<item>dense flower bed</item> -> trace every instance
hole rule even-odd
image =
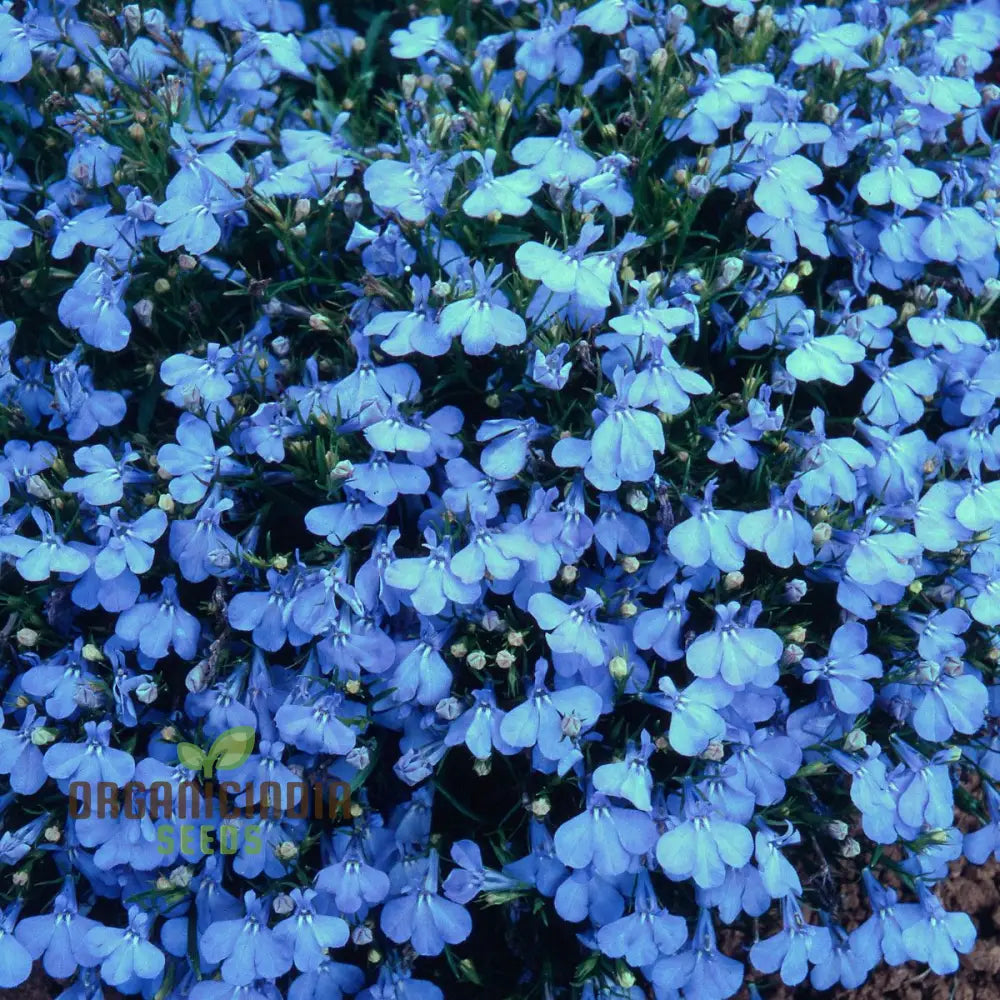
[[[4,727],[0,735],[0,988],[24,983],[36,961],[76,1000],[100,997],[102,984],[154,1000],[405,1000],[476,997],[717,1000],[773,983],[858,986],[878,964],[915,960],[946,974],[975,943],[970,917],[943,909],[934,889],[959,855],[981,864],[1000,846],[1000,409],[994,305],[1000,295],[1000,161],[990,60],[1000,43],[1000,5],[870,1],[775,8],[743,0],[608,0],[540,6],[508,0],[332,8],[289,0],[197,0],[170,8],[70,0],[0,2],[0,616]],[[273,815],[222,817],[222,778],[282,786]],[[872,909],[861,925],[843,926],[830,858],[856,858]],[[300,809],[301,785],[350,787],[350,806],[332,818]],[[743,927],[748,951],[719,951],[722,926]],[[183,793],[220,808],[190,820],[175,809]],[[82,790],[102,787],[108,808],[81,812]],[[956,806],[976,819],[964,839],[954,824]],[[176,812],[155,817],[157,787]]]

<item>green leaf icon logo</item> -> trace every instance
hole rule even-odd
[[[255,742],[255,728],[250,726],[239,726],[224,731],[214,742],[204,760],[203,769],[206,776],[211,778],[213,770],[231,770],[239,767],[248,760],[253,751]]]
[[[200,771],[205,761],[205,752],[193,744],[185,742],[180,742],[177,747],[178,760],[182,766],[190,770],[196,771]]]

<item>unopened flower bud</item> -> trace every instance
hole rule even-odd
[[[863,730],[856,728],[846,734],[843,740],[843,747],[846,752],[855,752],[864,748],[867,744],[867,736]]]
[[[826,522],[821,522],[813,527],[812,534],[812,541],[814,545],[821,546],[829,542],[832,536],[832,528],[830,524]]]
[[[567,585],[574,583],[576,581],[578,574],[578,568],[574,565],[563,565],[560,571],[560,580]]]
[[[14,873],[11,878],[12,883],[15,888],[23,888],[27,886],[29,881],[28,873],[22,870]]]
[[[841,856],[847,859],[857,857],[861,851],[861,845],[854,837],[847,837],[843,842],[839,852]]]
[[[487,663],[487,657],[484,651],[478,649],[472,651],[467,657],[466,662],[471,669],[479,671],[485,668]]]
[[[361,692],[361,684],[359,680],[355,678],[350,678],[345,684],[345,689],[347,693],[353,696]]]
[[[450,655],[459,660],[463,659],[468,653],[468,648],[463,639],[451,644],[449,649]]]
[[[841,820],[832,820],[826,824],[825,831],[834,841],[844,841],[847,837],[849,833],[849,826]]]
[[[180,269],[184,271],[193,271],[198,265],[197,259],[193,256],[187,253],[183,253],[178,256],[177,262]]]
[[[781,293],[791,293],[795,292],[799,284],[799,276],[792,272],[786,275],[779,284],[777,291]]]
[[[628,662],[624,656],[615,656],[610,661],[608,667],[611,677],[616,681],[622,681],[629,675],[629,667]]]
[[[165,278],[157,278],[153,287],[155,292],[158,294],[164,294],[170,290],[170,282]]]
[[[495,632],[500,630],[504,625],[503,619],[496,610],[490,609],[484,615],[481,621],[481,627],[488,632]]]
[[[806,595],[808,587],[805,581],[799,578],[795,578],[785,583],[784,594],[784,599],[786,603],[791,604],[799,603]]]
[[[654,50],[650,57],[649,63],[651,71],[658,76],[663,73],[667,65],[669,57],[668,53],[665,48],[661,47]]]
[[[289,861],[297,857],[299,850],[298,846],[294,843],[290,841],[283,841],[276,846],[275,853],[278,858],[283,861]]]
[[[715,284],[716,290],[723,290],[730,287],[742,273],[744,266],[744,262],[739,257],[727,257],[722,262]]]
[[[807,639],[807,632],[805,626],[798,625],[789,630],[786,636],[786,640],[790,643],[801,645],[805,643]]]
[[[293,211],[293,218],[295,222],[301,222],[309,216],[312,207],[311,202],[308,198],[298,198],[295,203]]]
[[[354,944],[358,946],[364,946],[371,943],[374,936],[372,928],[367,924],[362,923],[352,928],[351,939]],[[373,949],[369,954],[369,960],[376,962],[380,961],[381,957],[379,953]]]
[[[142,298],[134,304],[133,311],[137,319],[143,327],[149,329],[152,323],[152,317],[154,309],[154,303],[148,298]]]
[[[175,508],[175,503],[172,497],[168,494],[162,494],[157,501],[157,506],[163,511],[168,514],[174,513]]]
[[[532,800],[530,807],[531,812],[535,817],[540,819],[545,817],[550,812],[551,804],[548,798],[543,797],[539,797]]]
[[[618,969],[616,977],[618,983],[625,991],[631,991],[636,983],[636,975],[628,968],[623,966]]]
[[[191,883],[194,873],[192,868],[186,865],[180,865],[170,873],[169,878],[171,885],[177,888],[185,888]]]
[[[798,645],[793,643],[786,646],[782,655],[782,663],[787,666],[793,665],[801,662],[804,656],[804,650]]]
[[[435,712],[438,717],[445,721],[452,721],[462,714],[462,705],[458,698],[451,696],[439,701],[435,707]]]
[[[628,574],[634,574],[640,567],[640,561],[634,556],[624,556],[621,560],[621,566],[624,572]]]
[[[698,174],[691,178],[687,185],[686,190],[688,197],[694,200],[702,199],[710,192],[712,187],[710,179],[706,176],[702,174]]]
[[[31,732],[30,737],[30,741],[34,746],[39,747],[45,746],[54,742],[57,738],[58,734],[55,730],[45,727],[36,727]]]
[[[33,648],[37,643],[39,636],[35,630],[28,627],[24,627],[18,630],[15,637],[19,645],[24,648]]]
[[[627,501],[629,508],[638,513],[644,512],[649,507],[649,501],[647,496],[640,490],[631,490],[627,496]]]
[[[157,684],[151,680],[147,680],[140,683],[135,690],[136,698],[143,704],[150,705],[154,703],[159,696],[159,692]]]
[[[491,773],[492,767],[492,761],[489,759],[476,759],[473,764],[473,772],[480,777],[486,777]]]
[[[355,55],[359,55],[365,51],[367,47],[367,43],[365,38],[359,35],[352,39],[350,47],[351,53]]]
[[[731,592],[740,589],[744,583],[744,575],[739,571],[730,571],[723,577],[723,585],[724,589]]]
[[[505,640],[508,646],[519,648],[524,647],[524,634],[517,631],[511,631],[506,634]]]
[[[516,655],[510,649],[502,649],[496,654],[495,661],[496,665],[499,669],[508,670],[516,663]]]
[[[286,893],[280,893],[274,899],[272,905],[273,912],[279,916],[283,916],[294,912],[295,906],[294,901],[290,895]],[[282,849],[288,846],[295,847],[287,841],[278,846],[276,853],[281,858]],[[289,860],[296,855],[290,855],[290,856],[281,860]]]
[[[712,740],[700,756],[701,758],[711,762],[720,762],[724,758],[725,752],[724,744],[720,741],[716,740]]]
[[[732,24],[732,28],[734,33],[737,38],[742,39],[745,37],[752,23],[752,15],[745,12],[736,15],[733,19]]]
[[[495,393],[488,394],[484,401],[487,407],[491,409],[499,409],[501,402],[499,395]]]
[[[632,601],[623,601],[619,609],[621,617],[626,618],[634,617],[638,613],[638,608]]]
[[[331,478],[341,480],[350,478],[354,473],[354,468],[353,463],[345,459],[336,462],[331,469],[330,474]]]

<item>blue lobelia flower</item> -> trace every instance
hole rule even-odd
[[[372,859],[367,858],[360,844],[352,842],[346,849],[339,860],[321,869],[316,876],[315,885],[320,892],[330,894],[338,910],[346,915],[355,914],[364,907],[380,904],[390,892],[389,876],[371,863]]]
[[[56,743],[49,747],[44,756],[43,765],[47,774],[58,781],[62,790],[67,790],[71,782],[84,782],[93,786],[100,782],[110,783],[122,787],[131,779],[135,769],[135,762],[128,752],[110,746],[111,722],[105,721],[98,723],[89,721],[84,724],[85,738],[81,743]]]
[[[988,781],[984,786],[985,800],[988,816],[988,822],[984,827],[964,835],[962,850],[964,854],[972,864],[979,865],[985,864],[992,855],[997,855],[1000,850],[1000,792]]]
[[[676,953],[687,941],[687,925],[683,918],[670,914],[657,900],[648,871],[642,867],[638,873],[634,901],[634,912],[604,925],[597,930],[597,943],[602,953],[613,958],[623,958],[633,967],[648,966],[662,957]]]
[[[127,467],[132,463],[136,462],[141,456],[126,443],[122,447],[121,458],[116,460],[110,449],[101,444],[79,448],[74,455],[75,462],[87,475],[80,477],[69,477],[62,486],[66,491],[79,493],[86,502],[96,506],[107,506],[123,499],[125,485],[144,481],[147,477],[145,473]]]
[[[727,867],[741,868],[749,862],[754,850],[753,836],[745,826],[727,819],[689,782],[685,785],[683,801],[683,819],[661,836],[656,845],[656,857],[665,873],[674,881],[693,879],[697,886],[708,889],[721,885],[725,878]]]
[[[84,342],[103,351],[118,352],[127,346],[131,332],[131,324],[125,312],[123,301],[130,279],[129,275],[120,271],[111,257],[104,251],[98,251],[94,261],[89,264],[61,298],[58,308],[60,322],[79,333]]]
[[[719,711],[731,702],[733,695],[732,689],[717,679],[709,680],[697,678],[684,689],[678,689],[671,678],[662,676],[658,682],[660,693],[645,694],[643,699],[670,713],[668,736],[671,748],[683,756],[695,757],[703,753],[712,742],[721,739],[726,733],[726,723]]]
[[[556,831],[554,840],[557,858],[572,869],[584,869],[591,865],[598,875],[615,876],[624,873],[638,856],[646,854],[656,842],[656,826],[648,815],[638,810],[612,805],[607,797],[591,790],[585,811],[565,822]]]
[[[532,207],[531,195],[536,194],[543,182],[543,178],[533,169],[522,169],[497,177],[493,170],[497,154],[494,149],[487,149],[482,153],[470,150],[469,156],[482,166],[482,174],[472,185],[470,193],[462,205],[464,212],[472,218],[484,218],[494,213],[518,217],[524,216]]]
[[[503,873],[485,868],[479,846],[472,840],[455,841],[451,848],[452,859],[459,867],[453,870],[445,880],[442,887],[445,895],[454,902],[464,905],[472,900],[481,892],[495,892],[528,887]]]
[[[134,521],[130,522],[122,518],[122,508],[117,506],[97,517],[101,546],[94,560],[94,569],[101,580],[113,580],[127,571],[140,576],[151,568],[154,557],[153,544],[161,537],[167,526],[168,520],[165,512],[156,508],[147,511]]]
[[[868,639],[866,627],[861,622],[849,622],[838,627],[830,641],[828,655],[820,659],[804,658],[801,662],[805,682],[810,684],[822,678],[830,685],[832,697],[838,709],[849,714],[860,714],[870,707],[874,699],[874,690],[868,681],[882,676],[883,668],[879,658],[865,651]]]
[[[164,969],[165,957],[162,951],[148,940],[152,927],[152,917],[137,906],[128,907],[128,927],[124,929],[99,926],[90,929],[84,939],[85,948],[101,962],[101,979],[109,985],[122,988],[126,992],[137,992],[141,983],[157,979]]]
[[[381,911],[380,925],[384,933],[397,944],[409,943],[418,955],[431,956],[440,954],[447,945],[459,944],[468,937],[472,929],[472,920],[467,910],[459,904],[438,894],[439,858],[437,851],[432,849],[422,868],[414,871],[402,889],[402,893],[387,900]]]
[[[509,755],[515,753],[517,748],[509,744],[502,735],[502,724],[506,714],[498,708],[494,692],[488,687],[473,691],[474,704],[469,709],[455,719],[450,725],[444,741],[447,746],[456,746],[464,743],[471,753],[478,759],[488,759],[494,747],[502,754]]]
[[[774,565],[788,569],[796,559],[801,565],[808,565],[813,561],[812,526],[803,516],[794,510],[793,502],[800,489],[800,484],[794,480],[783,492],[776,486],[771,487],[770,506],[769,510],[747,513],[741,518],[737,531],[740,539],[747,547],[765,553]]]
[[[976,928],[968,914],[961,912],[947,912],[939,900],[923,881],[918,880],[916,886],[919,902],[916,906],[916,918],[902,931],[902,942],[910,959],[927,963],[934,972],[940,975],[948,975],[957,971],[959,964],[958,954],[971,952],[976,942]]]
[[[19,986],[29,977],[32,967],[32,955],[21,940],[16,935],[17,921],[23,902],[18,900],[0,912],[0,988],[9,989]]]
[[[790,895],[801,896],[802,888],[798,874],[782,852],[782,848],[801,843],[801,835],[787,820],[785,833],[777,834],[759,816],[756,821],[757,829],[755,836],[755,857],[764,888],[773,899],[781,899]]]
[[[538,4],[539,27],[535,30],[523,29],[517,30],[516,37],[520,44],[515,54],[515,64],[535,80],[547,81],[554,75],[560,84],[571,86],[577,82],[583,69],[583,57],[576,45],[572,31],[577,11],[570,9],[561,11],[559,19],[555,19],[551,0],[546,0],[545,8]]]
[[[630,740],[624,761],[599,765],[593,773],[593,782],[595,790],[605,795],[625,799],[638,809],[649,813],[652,809],[651,795],[653,784],[653,779],[647,763],[655,748],[648,732],[644,729],[641,734],[641,742],[638,747]]]
[[[742,963],[719,952],[710,910],[703,907],[700,911],[689,945],[674,955],[660,958],[652,967],[650,977],[657,988],[663,991],[683,989],[686,996],[703,1000],[725,1000],[737,993],[743,983],[745,971]]]
[[[703,501],[684,496],[683,501],[692,517],[674,526],[667,535],[667,544],[670,552],[681,564],[694,569],[702,567],[711,562],[718,569],[725,572],[736,571],[743,568],[745,549],[738,535],[738,527],[743,515],[740,511],[716,510],[713,504],[713,498],[718,483],[714,478],[705,485]]]
[[[357,737],[353,729],[339,719],[338,714],[347,716],[347,706],[343,706],[343,696],[336,692],[321,697],[308,704],[298,704],[288,700],[275,711],[274,720],[283,741],[309,753],[319,753],[340,756],[346,755],[356,744]]]
[[[256,892],[248,891],[243,896],[245,916],[215,921],[205,929],[198,941],[199,952],[206,962],[221,963],[222,979],[234,986],[247,986],[257,978],[274,979],[289,971],[293,963],[293,948],[290,942],[279,940],[275,932],[267,926],[268,914],[268,899],[258,899]]]
[[[295,907],[294,912],[274,928],[273,939],[281,947],[291,952],[295,968],[303,972],[314,972],[320,968],[329,950],[340,948],[347,943],[349,936],[348,924],[339,916],[325,914],[317,909],[318,894],[312,889],[293,888],[289,895]]]
[[[143,654],[154,659],[160,659],[166,656],[171,648],[184,659],[193,659],[196,655],[200,632],[200,625],[197,618],[182,608],[178,600],[176,578],[169,576],[164,578],[160,594],[138,604],[121,613],[116,623],[115,632],[130,649],[137,646]]]
[[[889,789],[886,763],[880,757],[881,749],[878,744],[868,744],[861,758],[836,750],[831,751],[831,761],[853,776],[850,792],[852,801],[861,813],[862,827],[867,837],[880,844],[895,843],[898,838],[895,822],[896,814],[896,803]]]
[[[222,515],[233,508],[233,501],[227,497],[222,497],[217,486],[200,507],[193,519],[175,519],[171,524],[169,539],[169,551],[185,580],[192,582],[200,582],[212,575],[222,576],[239,561],[239,544],[221,528]]]
[[[20,921],[14,931],[15,937],[27,950],[34,961],[41,958],[43,967],[47,973],[57,979],[66,978],[75,974],[80,966],[90,966],[95,964],[95,958],[84,943],[85,936],[99,924],[79,913],[73,878],[68,876],[64,880],[61,888],[54,901],[51,913],[30,917]]]
[[[716,606],[716,621],[714,631],[698,636],[685,652],[688,667],[697,677],[710,678],[720,675],[726,683],[735,686],[750,683],[765,688],[777,679],[778,668],[784,649],[781,638],[771,630],[756,628],[752,625],[763,609],[762,603],[754,601],[744,614],[742,624],[736,620],[741,609],[738,601]]]
[[[536,593],[528,600],[528,610],[545,632],[548,645],[553,652],[563,654],[578,654],[591,664],[596,666],[605,662],[605,652],[602,643],[602,628],[596,621],[596,613],[604,607],[604,602],[596,592],[587,588],[583,597],[572,605],[568,605],[549,593]]]
[[[425,545],[429,552],[428,556],[396,559],[385,569],[385,581],[391,586],[407,594],[415,609],[423,614],[434,615],[441,613],[450,601],[460,604],[473,604],[479,597],[482,586],[478,583],[464,583],[451,568],[452,557],[450,544],[447,540],[439,544],[436,533],[430,527],[424,531]]]
[[[36,507],[31,510],[31,519],[42,534],[38,539],[31,539],[15,534],[0,535],[0,552],[14,557],[16,570],[25,581],[36,582],[46,580],[53,573],[77,576],[85,572],[90,567],[90,558],[83,552],[67,544],[57,531],[50,515],[40,508]]]
[[[41,750],[34,743],[32,737],[36,730],[42,730],[46,724],[46,716],[39,716],[35,706],[30,704],[26,707],[24,718],[18,731],[0,729],[0,773],[9,775],[9,782],[12,790],[21,795],[32,795],[40,789],[46,779]]]
[[[543,658],[536,662],[533,684],[529,686],[526,701],[506,712],[500,724],[500,732],[503,739],[514,748],[537,748],[549,760],[561,760],[568,731],[574,728],[579,732],[594,725],[601,714],[602,698],[591,687],[576,685],[553,691],[549,690],[545,681],[549,666]],[[565,720],[573,720],[569,725]]]
[[[822,964],[829,960],[832,949],[832,939],[828,927],[812,925],[806,922],[795,895],[786,895],[782,901],[783,929],[770,937],[758,940],[750,949],[750,959],[755,968],[766,973],[779,971],[782,982],[792,987],[806,980],[810,964]]]
[[[478,261],[472,267],[473,296],[447,304],[438,319],[440,337],[460,337],[465,353],[474,356],[486,355],[497,345],[509,347],[524,343],[527,335],[524,320],[508,307],[509,303],[505,294],[497,289],[503,273],[503,265],[495,265],[487,275],[482,263]]]
[[[924,662],[917,673],[920,680],[918,702],[910,722],[920,737],[936,744],[949,741],[955,731],[968,735],[978,732],[984,724],[988,703],[988,690],[981,680],[972,673],[964,670],[961,660],[951,660],[945,665],[935,662]]]
[[[943,829],[950,826],[953,818],[953,789],[949,774],[949,765],[959,757],[960,751],[952,747],[939,750],[929,760],[895,734],[891,737],[893,745],[902,760],[890,776],[898,783],[899,793],[896,805],[898,817],[904,823],[919,830],[925,823],[933,829]]]

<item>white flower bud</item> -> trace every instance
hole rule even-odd
[[[289,894],[282,893],[276,896],[272,904],[272,908],[275,914],[280,915],[287,915],[293,912],[295,908],[294,902]],[[285,842],[278,847],[279,852],[289,842]],[[282,860],[289,860],[289,858]]]
[[[33,648],[37,643],[39,635],[35,630],[27,627],[23,627],[17,631],[15,637],[19,645],[24,648]]]

